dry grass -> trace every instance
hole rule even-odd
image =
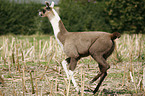
[[[53,36],[16,36],[18,37],[10,36],[0,36],[0,74],[4,80],[4,84],[0,84],[0,95],[5,96],[11,96],[9,95],[18,96],[43,96],[47,95],[52,96],[60,96],[64,95],[73,96],[86,96],[93,95],[90,93],[85,93],[83,90],[88,88],[93,89],[96,87],[97,82],[89,86],[88,83],[98,72],[98,66],[96,62],[90,57],[83,58],[79,61],[76,69],[74,74],[76,81],[79,85],[81,89],[81,94],[78,94],[75,90],[74,86],[72,85],[71,81],[67,80],[66,76],[61,64],[61,61],[66,58],[66,57],[62,50],[58,45],[56,41]],[[100,88],[100,91],[96,93],[96,96],[112,95],[118,96],[122,95],[126,95],[131,96],[129,95],[139,94],[143,95],[143,69],[145,66],[145,49],[144,51],[145,45],[145,35],[140,34],[138,35],[124,35],[118,40],[116,40],[116,49],[112,55],[112,56],[107,59],[111,67],[108,71],[108,75]]]

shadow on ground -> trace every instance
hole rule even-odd
[[[102,94],[108,96],[108,95],[111,96],[119,96],[117,95],[126,96],[132,96],[132,93],[131,92],[127,92],[125,89],[119,90],[113,90],[107,89],[103,89]]]
[[[124,89],[120,90],[112,90],[108,89],[104,89],[100,92],[98,92],[98,94],[93,95],[96,96],[101,96],[99,95],[103,96],[145,96],[145,93],[144,92],[138,93],[133,93]],[[100,93],[101,94],[99,94],[99,93]]]

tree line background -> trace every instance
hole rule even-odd
[[[76,32],[77,31],[95,31],[116,32],[133,34],[140,33],[145,33],[145,16],[144,12],[145,8],[145,0],[60,0],[59,5],[56,6],[59,7],[59,14],[67,30],[70,31]],[[53,33],[53,31],[50,24],[48,19],[46,18],[42,18],[38,16],[38,10],[45,6],[39,2],[21,3],[17,3],[13,1],[5,0],[0,0],[0,35],[11,34],[22,35],[43,34],[48,34]]]

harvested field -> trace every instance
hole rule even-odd
[[[87,83],[99,72],[98,65],[90,56],[83,58],[79,61],[76,70],[75,68],[74,76],[76,80],[80,87],[81,92],[79,95],[75,90],[73,84],[67,80],[66,76],[61,64],[62,60],[66,58],[66,56],[63,52],[61,48],[57,43],[53,36],[47,36],[49,35],[43,36],[0,36],[0,75],[2,79],[0,77],[0,96],[49,96],[92,96],[92,93],[85,93],[84,90],[89,89],[93,89],[96,87],[97,81],[91,85]],[[116,40],[116,48],[113,54],[108,58],[108,63],[112,66],[108,71],[108,75],[105,79],[99,91],[94,95],[97,96],[132,96],[136,95],[141,96],[145,95],[143,85],[143,68],[145,68],[145,35],[139,34],[130,35],[124,34],[120,39]],[[4,82],[1,82],[3,78]]]

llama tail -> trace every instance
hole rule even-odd
[[[121,36],[121,34],[117,32],[115,32],[111,34],[111,39],[114,40],[117,38],[120,38]]]

